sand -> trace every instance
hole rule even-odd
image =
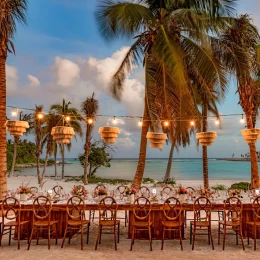
[[[114,249],[113,240],[113,236],[108,234],[102,235],[102,242],[98,247],[97,251],[94,250],[97,233],[97,219],[91,224],[89,244],[84,244],[84,250],[80,251],[80,236],[73,238],[69,246],[66,241],[63,249],[60,249],[61,239],[56,246],[53,240],[49,251],[46,240],[41,240],[38,246],[33,240],[30,250],[27,252],[27,241],[22,241],[20,250],[17,249],[17,242],[12,240],[11,246],[8,246],[8,236],[4,236],[0,250],[0,257],[7,259],[39,259],[43,260],[48,259],[53,259],[57,260],[62,259],[93,259],[97,260],[102,259],[166,259],[190,259],[194,260],[201,259],[217,259],[221,258],[232,259],[260,259],[259,251],[260,249],[260,241],[257,242],[257,251],[253,251],[253,241],[249,246],[244,238],[245,248],[244,252],[240,243],[237,247],[235,244],[235,236],[228,236],[227,238],[225,251],[222,250],[222,246],[217,244],[217,222],[213,222],[213,238],[215,246],[214,252],[207,243],[207,236],[198,236],[196,240],[194,252],[189,243],[189,224],[185,230],[185,235],[188,239],[183,242],[184,250],[180,250],[179,240],[175,240],[165,241],[164,250],[161,252],[161,240],[153,241],[153,252],[149,251],[149,246],[148,241],[142,241],[136,240],[133,247],[133,251],[129,251],[130,247],[130,241],[127,237],[127,227],[124,227],[124,221],[121,219],[121,228],[120,241],[117,252]],[[24,177],[20,176],[16,177],[8,178],[8,188],[12,190],[17,188],[23,182],[30,182],[30,186],[37,186],[37,181],[35,177],[30,176]],[[200,181],[177,181],[185,186],[191,186],[195,186],[203,185]],[[59,185],[63,186],[65,190],[69,192],[75,183],[58,181]],[[48,178],[43,189],[50,189],[57,184],[57,181]],[[229,186],[234,181],[218,180],[210,183],[212,185],[219,183]],[[88,185],[86,189],[91,190],[97,185]],[[108,185],[109,190],[117,186]]]

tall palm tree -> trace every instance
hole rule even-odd
[[[189,79],[187,73],[187,64],[192,62],[196,63],[198,73],[203,78],[212,79],[215,83],[216,79],[221,85],[223,80],[225,81],[224,76],[211,52],[206,51],[207,47],[205,43],[205,39],[211,39],[210,34],[213,34],[219,28],[226,27],[230,19],[222,16],[231,14],[232,9],[229,5],[234,1],[230,0],[225,1],[211,0],[201,0],[165,1],[143,0],[131,2],[123,2],[112,0],[102,0],[97,12],[97,19],[100,29],[101,34],[108,40],[122,36],[132,37],[135,36],[135,41],[129,50],[115,75],[114,75],[111,86],[111,91],[118,100],[123,89],[123,82],[127,74],[140,62],[144,63],[145,73],[145,90],[144,123],[142,129],[140,148],[139,160],[133,184],[139,186],[141,182],[145,165],[146,151],[146,134],[150,126],[153,131],[160,131],[159,117],[155,110],[155,100],[158,89],[162,89],[161,94],[164,98],[160,99],[161,104],[167,111],[167,107],[178,107],[180,91],[191,95]],[[189,103],[187,102],[186,106],[194,106],[194,102]],[[179,116],[177,108],[175,116]]]
[[[98,101],[95,97],[94,92],[91,97],[87,97],[81,104],[81,112],[85,115],[86,119],[86,131],[85,136],[86,134],[85,141],[85,147],[84,145],[85,150],[85,154],[84,173],[84,177],[83,181],[85,185],[88,184],[88,173],[87,175],[88,161],[89,153],[91,145],[92,132],[94,127],[94,124],[99,107]],[[91,120],[93,121],[88,121]]]
[[[14,52],[14,45],[11,40],[13,38],[16,31],[16,23],[19,22],[26,25],[26,16],[25,16],[27,9],[27,0],[6,0],[4,1],[0,1],[0,137],[2,141],[0,144],[0,197],[2,196],[2,192],[7,190],[6,175],[7,170],[6,161],[6,142],[2,140],[6,140],[6,128],[5,126],[6,120],[6,66],[5,68],[8,52]]]
[[[14,172],[16,162],[17,152],[17,148],[19,144],[20,140],[20,136],[14,136],[14,148],[12,164],[11,169],[9,173],[9,177],[12,177]],[[32,130],[33,124],[32,119],[33,115],[31,114],[24,114],[24,116],[22,112],[20,112],[20,116],[19,120],[24,121],[28,121],[29,125],[29,127],[30,128],[26,129],[26,133],[30,132]]]
[[[260,41],[260,36],[258,30],[252,23],[248,15],[242,15],[233,21],[235,22],[220,34],[220,39],[215,39],[219,48],[217,53],[225,63],[226,67],[230,72],[235,74],[237,81],[237,91],[239,95],[239,102],[246,116],[246,126],[248,130],[254,128],[254,122],[255,108],[254,97],[258,93],[258,89],[255,84],[254,75],[259,75],[259,53],[258,48]],[[259,178],[257,157],[256,150],[256,146],[253,142],[249,144],[251,161],[251,184],[253,189],[259,187]]]
[[[65,99],[63,99],[62,104],[62,105],[59,104],[55,104],[51,106],[50,111],[51,113],[55,113],[61,116],[61,119],[58,125],[70,125],[74,130],[80,137],[83,135],[81,126],[80,122],[82,119],[82,118],[77,109],[69,106],[72,103],[70,102],[66,103]],[[65,145],[63,144],[61,144],[62,164],[62,179],[64,179],[64,166],[65,162],[64,158],[65,152]],[[66,121],[66,117],[68,117],[71,119],[67,120]]]

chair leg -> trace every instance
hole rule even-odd
[[[125,211],[125,226],[126,228],[127,218],[127,211]]]
[[[56,246],[58,242],[58,223],[56,223],[55,225],[56,231],[55,229],[56,233]]]
[[[117,234],[118,238],[118,242],[119,244],[120,231],[120,223],[118,223],[118,233]]]
[[[220,222],[218,225],[218,245],[220,245],[220,231],[221,233],[220,226]]]
[[[18,249],[20,249],[20,240],[21,232],[21,228],[19,225],[17,228],[17,234],[18,238],[17,236],[18,242]]]
[[[180,238],[181,250],[183,250],[182,236],[181,227],[179,227],[179,234]]]
[[[95,250],[97,250],[97,246],[100,238],[100,225],[98,228],[98,232],[96,241]]]
[[[151,230],[151,226],[149,226],[148,229],[149,234],[150,246],[150,251],[152,251],[152,241]]]
[[[81,225],[81,250],[83,250],[83,225]]]
[[[100,227],[100,233],[99,240],[99,244],[101,244],[101,240],[102,230],[102,224]]]
[[[163,250],[164,243],[165,233],[165,227],[163,224],[163,230],[162,241],[161,250]]]
[[[61,248],[63,248],[65,241],[68,229],[68,224],[67,224],[65,229],[64,236],[62,242]]]
[[[48,226],[48,251],[50,248],[50,233],[51,229],[50,228],[52,227]]]
[[[9,245],[10,247],[11,239],[12,227],[10,225],[9,234]]]
[[[132,237],[131,242],[130,251],[132,251],[132,247],[134,243],[134,237],[135,233],[134,235],[135,231],[135,228],[133,227],[132,233]]]
[[[239,226],[239,231],[242,245],[243,249],[244,250],[245,250],[244,246],[243,237],[241,226]],[[255,234],[256,236],[256,233]]]
[[[190,222],[190,246],[192,243],[192,224]]]
[[[90,223],[88,223],[87,230],[87,245],[89,241],[89,231]]]
[[[29,251],[30,247],[32,238],[34,230],[34,226],[33,225],[31,232],[29,242],[27,251],[28,249]]]
[[[254,250],[256,250],[256,227],[254,225]]]
[[[212,250],[214,250],[214,245],[213,240],[211,226],[209,229],[211,241],[212,246]]]
[[[114,226],[114,238],[115,250],[117,250],[117,236],[116,232],[117,228],[115,224]]]
[[[223,251],[225,249],[225,245],[226,233],[226,226],[224,226],[223,233]]]
[[[192,245],[192,250],[194,250],[195,239],[196,231],[196,226],[194,226],[193,231],[193,236],[192,240],[193,238]]]

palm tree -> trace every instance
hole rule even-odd
[[[13,38],[16,31],[16,23],[19,22],[26,25],[26,19],[25,14],[27,10],[27,0],[6,0],[0,2],[0,65],[0,126],[0,137],[2,141],[0,144],[0,199],[2,196],[2,192],[7,190],[6,175],[7,170],[6,161],[6,142],[2,140],[6,140],[6,125],[5,127],[6,119],[6,66],[5,68],[8,52],[14,52],[14,45],[11,40]]]
[[[237,81],[237,91],[239,95],[239,102],[246,116],[246,126],[248,130],[254,128],[254,119],[255,111],[258,110],[259,106],[255,107],[254,96],[258,94],[258,90],[254,79],[254,75],[259,75],[259,53],[258,48],[260,41],[260,36],[256,27],[252,24],[248,15],[242,15],[233,21],[235,22],[220,34],[220,40],[216,39],[216,43],[219,45],[218,54],[225,63],[226,67],[230,72],[235,73]],[[257,163],[256,145],[253,143],[249,143],[251,162],[251,184],[252,188],[258,188],[259,186],[258,161]]]
[[[11,169],[9,173],[9,177],[12,177],[14,172],[16,161],[17,152],[17,148],[19,144],[20,140],[20,136],[14,136],[14,148],[12,164]],[[29,127],[30,128],[26,129],[26,133],[30,132],[31,131],[33,126],[31,125],[33,124],[32,119],[33,115],[31,114],[22,114],[24,113],[20,112],[20,116],[19,120],[24,121],[28,121],[29,125]]]
[[[108,0],[102,0],[97,12],[97,19],[100,29],[101,34],[108,40],[115,38],[119,36],[135,37],[136,40],[130,48],[119,68],[112,79],[111,90],[115,97],[119,99],[123,88],[123,82],[127,74],[131,72],[134,67],[141,62],[144,64],[145,74],[145,81],[144,122],[142,127],[139,160],[133,184],[138,187],[141,183],[145,165],[146,151],[146,134],[149,128],[153,131],[157,131],[161,130],[159,117],[155,110],[155,101],[159,89],[161,97],[160,99],[161,105],[164,109],[178,107],[180,92],[191,95],[190,86],[190,81],[187,72],[187,64],[194,63],[201,78],[206,78],[215,82],[218,81],[221,86],[224,76],[220,70],[218,65],[211,52],[209,52],[205,38],[210,42],[210,34],[214,33],[219,28],[226,27],[230,19],[220,17],[223,15],[230,15],[232,10],[229,5],[233,0],[222,1],[214,0],[205,1],[203,0],[165,1],[141,0],[137,2],[123,2]],[[179,112],[176,108],[174,116],[179,117]],[[195,102],[187,103],[186,106],[194,106]]]
[[[98,101],[95,97],[94,92],[91,97],[87,97],[81,104],[81,112],[85,115],[86,119],[86,132],[85,147],[84,145],[85,150],[85,154],[84,173],[84,177],[83,181],[86,186],[88,183],[88,173],[87,175],[88,161],[89,153],[91,145],[92,132],[94,127],[94,124],[99,107]]]
[[[51,113],[55,113],[59,115],[60,115],[61,119],[58,125],[71,125],[76,133],[81,137],[83,135],[81,126],[80,122],[82,119],[76,108],[70,107],[68,106],[72,103],[70,102],[66,103],[65,99],[63,99],[62,104],[63,105],[57,104],[55,104],[51,106],[50,111]],[[61,144],[62,164],[62,179],[64,179],[64,168],[65,160],[64,162],[65,149],[65,145]],[[67,148],[71,146],[66,145]],[[68,117],[68,120],[66,120],[66,117]]]

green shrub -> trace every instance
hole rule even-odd
[[[247,182],[238,182],[240,183],[235,183],[231,185],[232,190],[233,189],[237,189],[247,191],[249,188],[250,190],[251,184]]]
[[[173,178],[169,178],[167,182],[166,182],[162,179],[163,180],[156,183],[160,184],[165,184],[173,186],[176,185],[176,180]]]
[[[226,186],[223,184],[217,184],[214,186],[212,186],[213,189],[218,190],[226,190]]]
[[[147,184],[148,183],[150,183],[154,184],[155,182],[155,180],[148,177],[144,178],[143,177],[142,183]]]

